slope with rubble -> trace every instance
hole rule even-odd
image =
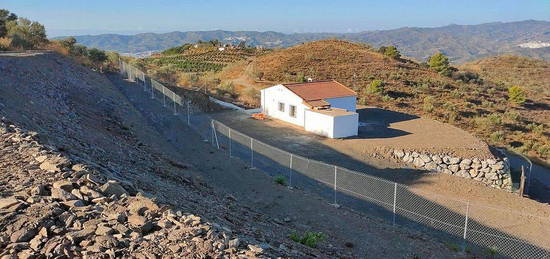
[[[0,157],[0,254],[27,257],[39,255],[77,257],[86,256],[99,257],[105,254],[115,257],[127,256],[148,257],[172,256],[177,257],[310,257],[355,257],[367,254],[377,257],[416,256],[464,257],[463,253],[454,251],[442,242],[415,230],[392,226],[343,208],[337,209],[313,195],[275,185],[269,177],[248,168],[245,163],[231,160],[205,143],[190,130],[175,124],[169,125],[170,114],[134,106],[120,90],[131,85],[113,75],[108,77],[85,68],[60,55],[52,53],[34,53],[21,55],[16,53],[0,56],[0,143],[2,151]],[[316,248],[310,248],[290,240],[288,236],[293,232],[302,233],[307,231],[324,232],[326,237]],[[177,136],[167,136],[166,130],[177,130]],[[137,97],[124,93],[134,101]],[[155,126],[153,122],[160,123],[165,127]]]

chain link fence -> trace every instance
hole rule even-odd
[[[256,168],[274,177],[285,179],[284,183],[290,188],[297,188],[318,194],[337,207],[342,205],[363,213],[381,218],[392,224],[397,224],[425,231],[464,251],[481,250],[490,255],[499,255],[515,258],[550,258],[550,219],[511,211],[429,193],[370,175],[366,172],[357,172],[290,153],[250,137],[210,117],[208,112],[202,110],[199,105],[194,105],[191,100],[180,96],[135,68],[121,61],[119,70],[125,78],[142,86],[144,93],[159,101],[178,118],[185,122],[206,141],[210,142],[214,147],[227,153],[229,158],[238,158],[249,164],[251,168]]]

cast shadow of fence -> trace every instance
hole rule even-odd
[[[548,239],[533,245],[533,240],[525,240],[485,223],[484,213],[491,208],[471,206],[468,202],[441,197],[434,194],[422,195],[406,186],[363,173],[328,164],[292,154],[249,137],[228,127],[221,123],[211,119],[208,113],[203,112],[181,99],[177,104],[174,100],[173,109],[166,109],[175,114],[177,118],[183,120],[204,139],[221,150],[227,152],[229,157],[239,159],[272,176],[282,176],[286,178],[289,186],[317,194],[333,204],[346,206],[359,212],[386,220],[391,223],[405,226],[427,232],[448,243],[460,246],[464,249],[487,251],[488,255],[499,254],[504,257],[521,258],[549,258]],[[158,101],[165,100],[160,90],[150,87],[150,94],[144,80],[139,86],[143,86],[144,92]],[[546,221],[539,223],[542,229]],[[515,221],[509,225],[518,225]]]
[[[273,177],[284,177],[289,187],[300,189],[317,194],[333,204],[345,206],[359,212],[386,220],[390,223],[402,225],[426,232],[449,244],[467,250],[483,251],[489,255],[496,253],[506,257],[521,258],[545,258],[550,256],[550,251],[542,247],[531,243],[492,226],[485,225],[480,219],[484,218],[484,213],[479,207],[471,206],[468,202],[435,195],[421,195],[405,186],[387,180],[295,155],[279,149],[249,137],[214,120],[216,145],[231,157],[240,159]]]

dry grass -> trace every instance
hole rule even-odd
[[[508,103],[507,86],[521,82],[513,76],[515,70],[526,76],[538,74],[529,80],[526,86],[534,93],[538,87],[548,85],[548,65],[539,66],[531,71],[529,64],[539,62],[527,59],[517,66],[508,68],[504,63],[498,70],[509,71],[501,74],[501,80],[495,83],[490,75],[480,74],[485,81],[483,84],[466,83],[443,76],[429,69],[425,66],[411,61],[391,59],[380,54],[365,45],[336,40],[324,40],[304,44],[259,56],[254,61],[254,70],[263,72],[266,80],[276,82],[295,82],[302,76],[311,77],[316,80],[335,79],[359,92],[359,103],[375,106],[431,118],[458,126],[494,145],[514,149],[541,161],[550,162],[550,135],[548,131],[550,124],[542,125],[550,120],[549,111],[543,109],[549,105],[548,100],[541,100],[537,103],[520,107]],[[375,80],[384,80],[384,94],[377,95],[367,94],[366,88]],[[542,133],[536,134],[526,126],[532,124],[537,125]],[[486,122],[491,123],[497,116],[503,118],[499,124],[488,126]],[[510,114],[519,114],[512,119],[504,116]]]

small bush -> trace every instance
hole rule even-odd
[[[492,133],[491,132],[490,139],[495,143],[502,143],[500,142],[504,141],[504,132],[502,131],[496,131]]]
[[[282,175],[279,175],[274,178],[274,182],[277,184],[285,186],[287,185],[286,179],[287,178]]]
[[[520,119],[520,114],[518,112],[508,111],[504,113],[504,117],[511,121],[519,121]]]
[[[0,51],[10,50],[12,40],[11,39],[6,37],[2,37],[1,39],[0,37]]]
[[[384,90],[384,82],[381,80],[373,80],[365,90],[367,94],[379,94],[379,95],[383,94]]]
[[[385,102],[389,102],[394,100],[394,98],[392,98],[392,97],[388,95],[384,95],[383,97],[382,95],[382,101]]]
[[[510,102],[516,104],[520,105],[524,103],[526,100],[526,93],[524,89],[519,86],[513,86],[509,88],[508,89],[508,97]]]
[[[232,98],[236,98],[238,96],[235,90],[235,88],[232,82],[228,82],[230,83],[225,83],[221,85],[216,88],[216,93],[219,95],[228,95]]]
[[[527,127],[528,129],[535,134],[540,135],[542,135],[544,131],[544,124],[540,124],[538,125],[535,123],[531,123],[527,125]]]
[[[502,119],[501,115],[494,113],[487,116],[487,120],[491,123],[489,124],[493,126],[498,126],[502,124]]]
[[[302,244],[312,248],[316,248],[318,243],[325,239],[325,235],[323,233],[319,232],[308,232],[310,231],[306,232],[301,236],[300,236],[295,232],[290,235],[290,239],[294,241]]]
[[[433,97],[431,96],[426,96],[423,101],[423,109],[424,111],[429,113],[433,112],[434,108],[435,108],[433,104]]]

